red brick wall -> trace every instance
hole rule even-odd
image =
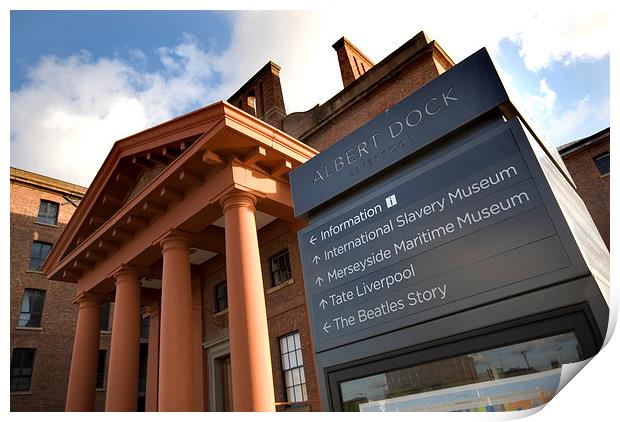
[[[42,273],[27,271],[33,239],[53,243],[57,240],[75,210],[74,206],[70,204],[61,196],[11,182],[11,213],[10,217],[11,233],[10,257],[11,261],[10,300],[10,313],[11,355],[13,348],[36,348],[30,393],[15,393],[11,395],[11,411],[63,410],[64,406],[77,313],[77,308],[70,302],[75,293],[75,286],[70,284],[48,281]],[[17,326],[23,294],[25,287],[46,290],[41,329],[18,329]],[[41,198],[60,203],[58,226],[54,227],[35,223]]]
[[[577,191],[583,200],[589,211],[608,249],[610,246],[610,175],[601,176],[593,158],[610,151],[609,131],[607,136],[595,143],[568,155],[562,157],[577,187]]]
[[[72,300],[75,295],[75,285],[56,281],[48,281],[44,274],[27,270],[33,240],[55,243],[75,211],[75,207],[65,199],[61,195],[12,181],[10,203],[10,258],[11,262],[10,299],[10,332],[11,354],[14,348],[36,348],[30,392],[12,392],[10,402],[11,411],[60,411],[64,410],[74,336],[77,319],[77,305],[72,304]],[[40,329],[26,329],[17,327],[24,290],[28,288],[46,290],[43,312]],[[52,201],[60,204],[57,227],[35,223],[38,212],[41,199]],[[109,349],[109,335],[103,334],[100,349]],[[103,409],[105,393],[98,392],[98,409]]]

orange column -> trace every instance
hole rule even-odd
[[[255,210],[256,198],[251,194],[240,192],[225,196],[221,201],[225,218],[226,264],[228,299],[228,313],[232,371],[233,405],[235,411],[275,411],[275,402],[265,301],[255,219]]]
[[[189,244],[187,238],[177,232],[173,232],[161,241],[163,261],[160,325],[159,387],[158,411],[189,411],[193,410],[192,373],[192,298],[189,253]]]
[[[149,328],[148,351],[147,363],[146,386],[146,395],[145,410],[148,412],[156,412],[158,409],[157,403],[158,399],[158,381],[159,359],[159,323],[160,319],[159,312],[159,304],[152,304],[147,307],[149,322]]]
[[[140,274],[134,269],[127,267],[122,267],[114,276],[116,280],[116,287],[108,377],[106,400],[106,411],[136,411],[137,405],[139,367],[139,352],[141,291]]]
[[[87,293],[77,297],[76,301],[79,305],[78,317],[73,350],[66,401],[65,411],[94,411],[99,340],[101,307],[102,301],[98,296]]]

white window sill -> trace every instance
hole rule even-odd
[[[294,283],[294,279],[292,278],[290,279],[285,281],[267,290],[267,294],[271,294],[280,290],[281,289],[286,287]]]
[[[15,328],[16,330],[33,331],[41,331],[44,329],[41,327],[28,327],[16,326]]]
[[[50,227],[57,228],[61,227],[57,224],[52,224],[38,221],[34,220],[36,221],[34,223],[38,225]]]

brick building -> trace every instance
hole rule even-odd
[[[79,410],[261,410],[261,403],[274,402],[278,411],[323,410],[321,406],[296,233],[305,224],[293,219],[287,173],[455,65],[441,47],[421,32],[376,65],[344,37],[334,44],[344,87],[328,101],[305,112],[287,114],[279,78],[280,66],[270,61],[225,102],[213,104],[116,142],[70,223],[66,226],[75,209],[62,205],[57,225],[42,240],[55,245],[43,269],[53,282],[40,273],[27,273],[23,264],[33,240],[48,227],[35,222],[41,199],[63,204],[63,192],[28,196],[26,189],[41,189],[12,182],[11,241],[11,349],[36,348],[31,388],[12,394],[11,410],[62,410]],[[52,333],[47,310],[38,331],[17,328],[24,287],[63,291],[54,308],[46,296],[45,309],[59,309],[63,316]],[[58,362],[44,371],[43,340],[63,350],[49,349]],[[253,384],[272,379],[273,391],[254,398]],[[56,380],[43,399],[39,395],[38,376]],[[118,321],[120,329],[101,331],[102,313]],[[21,194],[28,197],[28,207],[19,208]],[[31,216],[29,224],[17,223],[22,214]],[[251,277],[263,279],[261,287],[251,283]],[[227,279],[242,280],[229,286]]]
[[[606,245],[610,248],[610,128],[607,128],[585,138],[566,144],[558,149],[577,186],[577,191],[585,203]]]
[[[10,338],[12,354],[11,361],[11,411],[63,410],[77,313],[71,302],[75,294],[73,286],[49,280],[39,269],[51,247],[58,239],[77,207],[86,190],[85,188],[22,170],[11,168],[10,177],[10,257],[11,261],[10,272]]]

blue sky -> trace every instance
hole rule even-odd
[[[303,111],[329,99],[343,88],[332,43],[344,35],[377,63],[422,29],[457,62],[484,46],[489,50],[514,102],[556,146],[590,135],[609,126],[609,25],[609,11],[605,2],[589,1],[587,10],[570,6],[555,8],[541,2],[525,1],[509,14],[475,2],[451,3],[454,12],[446,16],[431,5],[384,8],[380,10],[238,11],[10,11],[11,165],[88,186],[114,141],[165,120],[229,96],[270,59],[282,66],[281,76],[287,112]]]
[[[155,56],[155,48],[174,45],[182,38],[182,33],[190,33],[196,36],[202,47],[220,53],[227,48],[230,40],[231,25],[227,18],[228,13],[223,11],[132,11],[106,10],[108,11],[40,11],[12,12],[11,17],[11,91],[15,91],[28,81],[28,68],[36,64],[43,55],[66,57],[82,50],[88,51],[95,57],[105,56],[109,57],[120,56],[130,59],[130,50],[139,49],[147,55],[150,67],[159,70],[163,67]]]

